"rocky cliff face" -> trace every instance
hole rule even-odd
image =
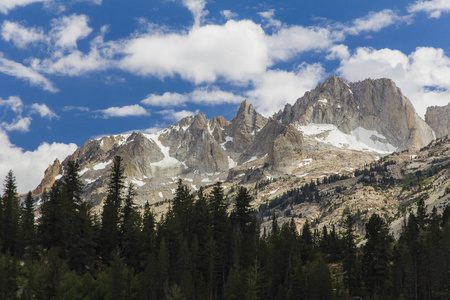
[[[425,117],[425,120],[430,127],[434,130],[437,138],[439,138],[450,134],[450,102],[448,105],[441,107],[436,106],[428,107]]]
[[[38,195],[43,193],[44,192],[46,188],[51,187],[54,183],[57,177],[61,172],[62,174],[62,167],[59,160],[57,159],[56,159],[53,164],[53,165],[49,166],[45,171],[43,180],[41,182],[38,186],[33,192],[34,195]]]
[[[293,105],[289,105],[270,119],[262,117],[247,100],[241,104],[235,117],[229,121],[220,116],[207,120],[204,114],[188,117],[154,134],[137,133],[104,137],[94,140],[89,140],[61,163],[57,160],[46,172],[43,180],[34,193],[39,194],[50,187],[63,174],[64,166],[71,160],[79,161],[81,168],[81,177],[86,185],[84,198],[99,205],[105,197],[107,180],[113,157],[117,155],[122,156],[127,180],[137,187],[136,201],[142,205],[145,201],[156,203],[171,198],[180,178],[194,190],[218,181],[226,181],[225,186],[236,184],[253,184],[259,181],[288,176],[296,182],[313,180],[331,174],[349,174],[360,167],[398,149],[422,147],[432,139],[432,130],[415,112],[411,104],[402,94],[392,81],[386,79],[365,81],[347,84],[343,79],[332,77],[312,91],[307,93]],[[277,189],[268,194],[257,196],[266,198],[277,193]]]
[[[328,124],[336,126],[343,133],[355,136],[357,140],[364,141],[376,149],[387,151],[410,149],[418,149],[428,144],[433,138],[432,130],[418,115],[410,102],[401,92],[394,82],[388,79],[366,80],[354,83],[346,83],[343,79],[336,77],[331,77],[322,84],[318,85],[313,91],[308,92],[293,105],[287,105],[284,110],[275,115],[276,119],[285,124],[297,123],[304,126],[311,124]]]

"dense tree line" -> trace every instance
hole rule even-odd
[[[246,188],[239,186],[231,208],[227,207],[223,188],[217,182],[208,195],[202,189],[194,193],[180,181],[168,212],[157,222],[149,204],[140,209],[134,202],[135,193],[132,184],[126,186],[121,157],[116,157],[110,174],[106,197],[101,216],[92,215],[90,204],[82,200],[83,185],[79,175],[79,165],[75,162],[69,162],[63,176],[42,198],[37,219],[35,219],[35,204],[30,192],[20,205],[14,176],[11,171],[6,178],[0,208],[0,299],[264,299],[351,299],[358,296],[367,299],[449,299],[450,241],[450,209],[446,208],[441,216],[435,211],[428,215],[423,202],[419,202],[417,214],[409,214],[398,242],[393,239],[384,220],[374,213],[366,225],[366,242],[357,248],[354,219],[350,215],[344,220],[344,232],[336,232],[335,227],[315,229],[307,221],[299,231],[294,221],[280,225],[274,216],[270,232],[260,232],[255,213],[251,206],[252,196]],[[315,184],[311,183],[296,193],[315,197]]]

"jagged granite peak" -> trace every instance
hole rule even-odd
[[[231,123],[222,116],[217,116],[219,117],[215,117],[208,121],[208,129],[211,134],[218,143],[223,143],[225,140],[226,135],[224,130],[230,125],[230,124]]]
[[[31,193],[34,195],[38,195],[43,193],[48,187],[53,185],[55,181],[55,178],[57,178],[58,174],[62,173],[62,167],[60,162],[58,158],[52,163],[54,164],[51,165],[45,170],[43,179],[36,189]]]
[[[425,119],[427,123],[434,131],[437,138],[449,135],[450,133],[450,103],[445,106],[434,106],[428,107],[426,112]]]
[[[228,170],[228,156],[213,136],[211,132],[209,131],[210,127],[205,115],[202,112],[193,118],[190,126],[186,130],[180,140],[171,148],[175,158],[183,162],[190,169],[196,170],[199,172],[213,173],[218,172],[224,172]]]
[[[86,185],[84,199],[98,205],[104,200],[109,172],[114,156],[119,155],[123,158],[126,178],[137,187],[137,203],[156,203],[172,197],[180,177],[194,190],[201,186],[210,185],[215,182],[229,180],[228,184],[239,182],[245,184],[282,176],[293,176],[301,180],[316,179],[325,174],[347,173],[372,161],[377,157],[385,154],[361,147],[342,147],[342,143],[350,143],[343,132],[359,135],[366,135],[383,145],[391,143],[396,146],[389,152],[401,147],[394,138],[398,135],[404,144],[408,134],[414,138],[414,130],[419,137],[424,129],[418,125],[417,116],[408,100],[402,96],[400,90],[389,80],[372,80],[347,84],[342,78],[332,77],[312,91],[307,93],[293,105],[287,105],[285,109],[269,120],[261,116],[247,100],[242,102],[235,117],[230,121],[220,116],[208,120],[203,113],[185,118],[173,125],[153,134],[138,133],[115,135],[89,140],[61,163],[56,163],[48,169],[42,182],[36,191],[37,195],[48,188],[62,175],[62,171],[69,160],[79,161],[81,168],[80,176]],[[394,119],[393,129],[389,131],[381,123],[391,124],[389,118]]]
[[[240,153],[244,151],[250,144],[254,140],[255,134],[265,126],[267,122],[267,118],[264,117],[257,112],[252,104],[248,100],[244,100],[241,104],[235,117],[231,120],[229,125],[226,131],[227,136],[232,137],[233,139],[232,143],[228,143],[224,146],[230,146],[236,152]]]
[[[366,135],[371,131],[377,133],[364,137],[372,140],[379,145],[384,144],[386,149],[396,150],[411,149],[418,149],[428,144],[433,138],[432,130],[417,114],[412,104],[402,93],[391,79],[367,79],[363,81],[348,84],[344,79],[333,76],[297,100],[294,105],[287,105],[284,110],[277,113],[274,118],[285,124],[296,123],[300,125],[317,124],[330,124],[335,126],[341,131],[347,134],[355,134],[355,130],[360,133],[362,129]]]
[[[239,164],[265,157],[265,163],[267,163],[272,171],[276,171],[278,173],[290,173],[291,170],[288,166],[292,165],[292,163],[301,158],[303,141],[302,134],[293,126],[289,124],[283,124],[271,118],[267,123],[256,135],[254,140],[242,154],[239,160]]]

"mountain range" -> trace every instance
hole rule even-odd
[[[119,155],[123,158],[125,173],[128,181],[136,187],[136,201],[140,206],[147,201],[152,204],[157,212],[164,212],[180,178],[194,190],[220,181],[231,196],[236,184],[254,187],[255,207],[279,197],[294,187],[334,175],[354,177],[354,172],[369,164],[384,160],[388,154],[409,151],[401,158],[418,156],[419,150],[428,145],[437,137],[442,137],[450,134],[450,106],[429,108],[425,118],[426,122],[418,116],[413,106],[393,81],[387,79],[367,80],[349,83],[338,77],[330,78],[268,119],[258,113],[248,100],[242,102],[235,117],[229,121],[220,116],[207,120],[203,113],[185,118],[157,133],[147,134],[139,132],[107,136],[88,141],[63,161],[56,160],[45,172],[43,180],[33,193],[39,195],[52,186],[54,182],[62,177],[66,165],[70,160],[78,161],[81,167],[80,175],[86,184],[84,198],[92,203],[99,209],[105,197],[109,171],[114,156]],[[317,218],[318,213],[312,211],[299,212],[303,217]],[[263,190],[255,188],[265,186]]]

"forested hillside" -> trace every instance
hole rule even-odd
[[[141,209],[134,202],[134,190],[132,185],[126,186],[121,157],[116,156],[110,171],[106,198],[101,215],[93,215],[89,203],[82,200],[83,185],[79,175],[80,167],[76,162],[69,162],[63,176],[45,193],[41,203],[35,203],[30,193],[23,203],[19,203],[14,175],[10,172],[5,181],[0,213],[0,299],[351,299],[358,296],[367,299],[448,299],[450,274],[450,209],[448,205],[440,215],[436,209],[427,215],[423,199],[418,201],[418,209],[406,219],[399,240],[393,240],[386,219],[374,213],[365,226],[365,240],[357,246],[354,215],[346,216],[342,232],[334,226],[315,228],[307,221],[299,233],[293,220],[279,225],[276,218],[272,219],[271,231],[260,230],[256,212],[251,209],[252,196],[246,188],[238,187],[230,208],[226,204],[224,192],[219,181],[208,194],[202,189],[193,193],[181,180],[168,211],[158,223],[148,203]],[[312,187],[299,187],[299,191],[306,191]]]

